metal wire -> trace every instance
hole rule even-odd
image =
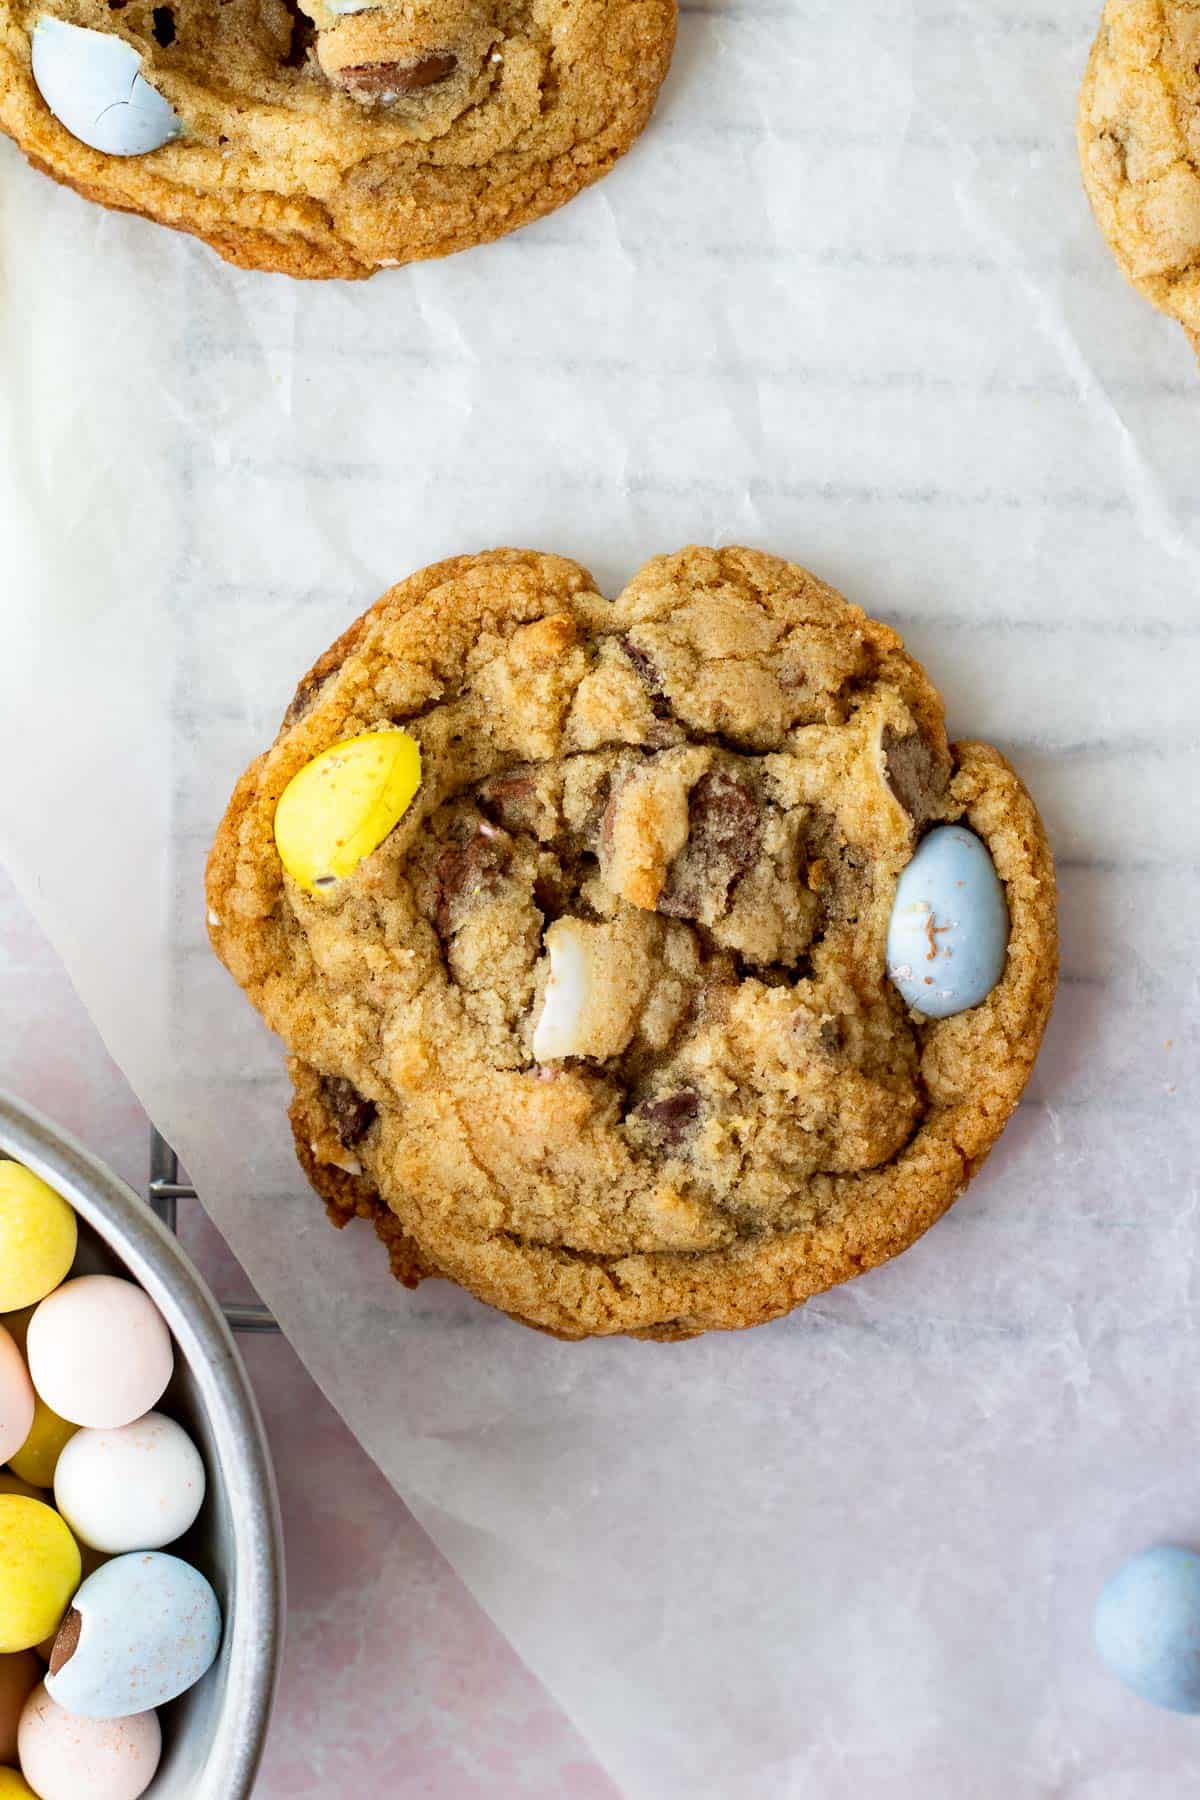
[[[156,1129],[152,1127],[150,1143],[150,1171],[147,1192],[150,1207],[173,1234],[178,1230],[178,1204],[180,1200],[193,1201],[197,1198],[195,1187],[182,1179],[177,1154]],[[222,1312],[233,1331],[259,1333],[279,1332],[280,1327],[267,1307],[259,1302],[221,1302]]]

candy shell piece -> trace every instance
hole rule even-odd
[[[85,28],[45,15],[37,19],[32,38],[32,69],[36,86],[52,114],[76,139],[94,149],[115,156],[140,156],[158,149],[182,133],[182,123],[170,104],[141,74],[142,59],[136,50],[117,35]]]
[[[38,1800],[38,1797],[28,1785],[21,1774],[14,1768],[0,1767],[0,1800]]]
[[[41,1667],[34,1653],[27,1651],[0,1657],[0,1763],[15,1764],[17,1760],[18,1724],[23,1707],[29,1695],[42,1678]]]
[[[38,1303],[64,1279],[74,1259],[77,1243],[77,1224],[73,1210],[48,1184],[16,1162],[0,1160],[0,1312],[7,1313]]]
[[[899,877],[889,925],[886,955],[889,976],[909,1006],[929,1018],[943,1019],[981,1005],[1004,973],[1010,927],[1004,893],[989,852],[978,836],[958,825],[937,827],[928,833]]]
[[[1136,1695],[1160,1707],[1182,1713],[1200,1713],[1200,1555],[1180,1546],[1160,1545],[1134,1555],[1112,1576],[1100,1595],[1094,1615],[1095,1645],[1106,1664]]]
[[[155,1777],[161,1755],[162,1739],[157,1714],[149,1713],[105,1721],[83,1719],[66,1713],[40,1685],[28,1699],[18,1728],[21,1769],[42,1800],[139,1800]]]
[[[202,1574],[181,1559],[159,1552],[129,1554],[109,1561],[81,1585],[65,1618],[51,1657],[45,1689],[58,1704],[81,1716],[105,1720],[161,1706],[193,1686],[205,1674],[217,1655],[221,1636],[221,1614],[214,1590]]]
[[[82,1569],[79,1549],[65,1523],[49,1505],[19,1496],[0,1496],[0,1655],[30,1649],[57,1628],[80,1582]]]
[[[87,1430],[79,1432],[63,1452],[55,1477],[55,1502],[77,1538],[84,1544],[110,1554],[160,1548],[175,1541],[189,1529],[200,1511],[207,1486],[202,1458],[181,1425],[153,1411],[129,1425],[113,1431]]]
[[[7,1461],[27,1439],[34,1420],[35,1398],[28,1371],[16,1345],[7,1331],[0,1327],[0,1461]]]
[[[40,1398],[35,1396],[35,1414],[29,1433],[19,1451],[9,1458],[10,1467],[16,1475],[39,1488],[50,1488],[54,1482],[56,1467],[63,1448],[80,1428],[58,1417]]]
[[[173,1352],[169,1333],[160,1313],[146,1294],[132,1282],[113,1276],[91,1275],[67,1282],[40,1304],[29,1327],[27,1344],[30,1370],[37,1393],[60,1417],[77,1425],[108,1429],[126,1425],[152,1408],[165,1390],[173,1370]]]
[[[284,868],[296,883],[309,892],[325,891],[347,876],[384,841],[408,809],[422,778],[420,752],[416,739],[401,729],[365,733],[331,746],[297,772],[278,801],[274,822],[275,840]]]

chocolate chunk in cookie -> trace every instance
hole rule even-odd
[[[321,1081],[321,1094],[338,1137],[345,1148],[351,1149],[359,1144],[375,1120],[377,1111],[375,1104],[363,1096],[351,1082],[342,1077],[322,1076]]]
[[[753,864],[761,842],[761,806],[747,784],[722,765],[701,776],[688,798],[688,837],[683,849],[672,863],[658,903],[659,910],[676,917],[695,919],[714,917],[725,910],[732,888]]]

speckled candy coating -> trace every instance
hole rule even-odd
[[[1097,1603],[1094,1625],[1096,1647],[1109,1668],[1140,1697],[1162,1708],[1185,1713],[1200,1713],[1200,1556],[1190,1549],[1165,1545],[1151,1548],[1131,1557],[1107,1583]]]
[[[50,1663],[46,1690],[57,1703],[88,1718],[115,1718],[161,1706],[194,1685],[211,1666],[220,1645],[221,1617],[215,1594],[204,1575],[180,1559],[157,1551],[117,1557],[98,1570],[80,1587]]]
[[[81,1542],[110,1554],[161,1548],[182,1536],[196,1519],[204,1498],[207,1477],[201,1457],[185,1431],[173,1420],[154,1412],[116,1431],[87,1430],[79,1432],[60,1457],[55,1477],[55,1503]]]
[[[155,1776],[161,1754],[161,1730],[154,1712],[105,1721],[83,1719],[67,1713],[39,1686],[26,1704],[20,1723],[19,1744],[22,1768],[42,1800],[138,1800]]]
[[[1009,919],[1003,891],[987,847],[974,833],[956,824],[929,830],[899,878],[888,931],[887,958],[889,975],[909,1005],[926,1017],[942,1020],[980,1005],[1003,976],[1009,935]]]
[[[153,1407],[169,1383],[173,1367],[173,1351],[168,1330],[154,1303],[135,1283],[110,1276],[93,1274],[66,1283],[40,1305],[29,1326],[27,1342],[30,1372],[39,1395],[63,1418],[83,1427],[116,1428],[132,1422]]]

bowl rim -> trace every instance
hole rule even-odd
[[[276,1482],[262,1418],[241,1356],[220,1307],[188,1256],[143,1199],[71,1135],[5,1089],[0,1089],[0,1156],[21,1162],[59,1191],[113,1251],[160,1307],[188,1364],[206,1412],[228,1498],[233,1525],[236,1617],[217,1728],[204,1768],[203,1792],[217,1800],[249,1800],[259,1768],[278,1684],[285,1616],[283,1532]]]

